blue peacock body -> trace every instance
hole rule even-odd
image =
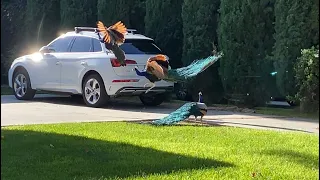
[[[191,102],[185,104],[175,111],[171,113],[167,116],[161,119],[153,121],[152,124],[157,125],[168,125],[177,123],[186,119],[190,116],[195,114],[198,116],[200,116],[201,115],[199,109],[196,104],[198,104],[195,102]]]
[[[185,104],[179,108],[175,111],[171,113],[167,116],[161,119],[153,121],[152,124],[157,125],[169,125],[177,123],[184,120],[188,118],[192,115],[197,119],[198,116],[201,116],[201,120],[204,115],[206,115],[207,111],[207,107],[204,102],[203,104],[202,101],[202,94],[200,91],[199,96],[199,102],[190,102]]]
[[[210,56],[209,57],[202,59],[193,61],[191,64],[185,67],[180,68],[176,69],[170,69],[169,67],[169,63],[165,56],[163,55],[158,55],[154,57],[149,58],[146,64],[146,69],[142,71],[139,71],[137,67],[133,68],[138,76],[143,76],[147,78],[150,82],[152,86],[148,89],[145,93],[149,92],[151,89],[155,87],[155,86],[154,82],[163,80],[171,82],[183,82],[193,77],[194,77],[205,70],[220,59],[223,56],[219,54],[220,55]]]

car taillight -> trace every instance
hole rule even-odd
[[[116,59],[111,58],[110,60],[112,65],[112,67],[120,67],[121,66],[120,62]],[[128,64],[137,64],[137,62],[133,60],[125,60],[125,63]]]

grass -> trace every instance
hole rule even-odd
[[[255,109],[257,114],[275,115],[289,117],[305,118],[317,120],[319,121],[319,114],[317,113],[304,113],[300,112],[298,108],[283,108],[265,107],[259,107]]]
[[[281,132],[262,130],[245,129],[233,127],[216,127],[182,126],[156,127],[149,125],[119,122],[107,123],[84,123],[44,125],[37,125],[2,127],[0,134],[4,137],[1,141],[1,178],[6,179],[40,179],[89,179],[93,180],[112,179],[233,179],[250,179],[254,177],[258,179],[318,179],[319,171],[319,142],[318,135],[312,134],[292,132]]]

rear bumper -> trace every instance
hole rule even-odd
[[[130,96],[139,95],[143,93],[145,93],[146,90],[150,88],[149,87],[143,88],[145,87],[122,87],[116,92],[114,96]],[[152,94],[167,93],[172,93],[173,91],[173,86],[163,86],[157,87],[157,86],[152,89],[152,90],[148,92],[148,94]]]

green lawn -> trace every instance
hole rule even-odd
[[[189,126],[185,125],[181,126],[157,127],[139,124],[119,122],[111,122],[107,123],[86,123],[43,125],[1,127],[1,134],[3,138],[1,142],[1,178],[6,179],[31,179],[35,180],[52,179],[89,179],[93,180],[112,179],[211,179],[250,179],[254,176],[259,179],[318,179],[319,171],[319,142],[318,135],[294,132],[281,132],[262,130],[257,130],[217,126],[211,127]]]

